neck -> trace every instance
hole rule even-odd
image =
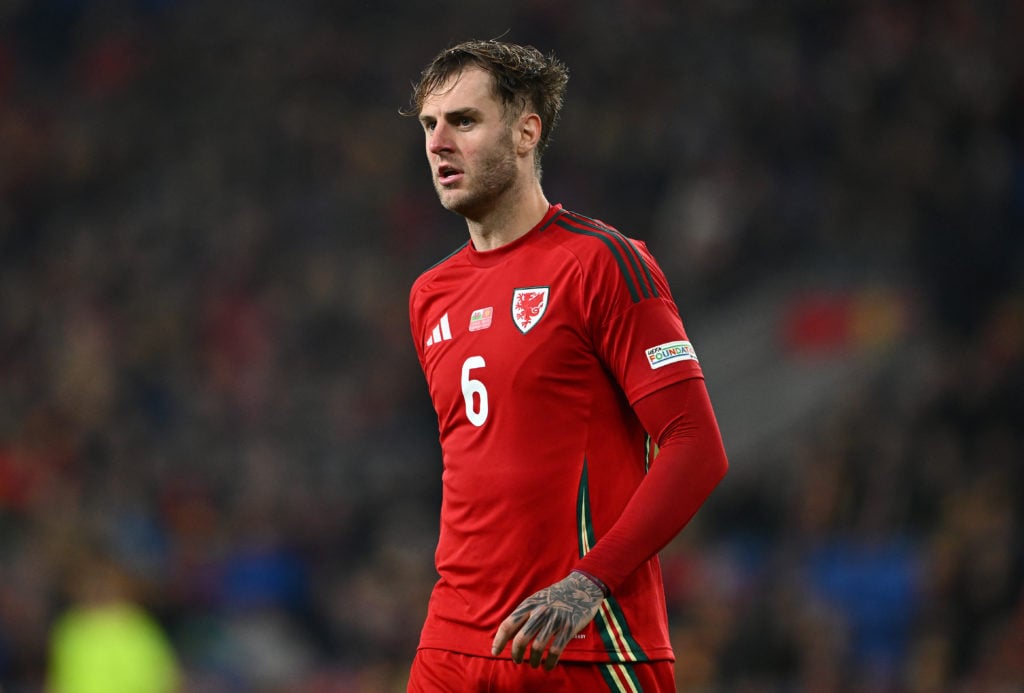
[[[466,218],[468,230],[474,247],[480,251],[492,250],[517,240],[531,230],[544,216],[550,206],[538,181],[533,181],[530,185],[510,189],[495,206],[477,218]]]

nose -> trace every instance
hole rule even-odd
[[[452,147],[450,138],[449,138],[446,125],[442,122],[438,122],[434,126],[433,130],[429,131],[427,137],[427,149],[430,154],[438,154],[451,151]]]

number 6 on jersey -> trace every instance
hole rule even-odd
[[[485,422],[488,414],[488,399],[486,387],[480,380],[470,378],[470,370],[484,367],[486,363],[482,356],[470,356],[463,364],[461,372],[461,386],[464,398],[467,418],[473,425],[479,427]],[[478,405],[474,406],[474,394],[479,398]]]

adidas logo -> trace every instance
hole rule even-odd
[[[437,325],[434,326],[431,335],[427,338],[426,347],[429,347],[436,343],[453,339],[449,324],[448,314],[446,312],[441,318]]]

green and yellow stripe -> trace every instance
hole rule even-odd
[[[642,693],[643,689],[635,672],[632,666],[626,664],[616,663],[609,663],[600,666],[600,670],[609,690],[621,693]]]
[[[632,635],[625,615],[614,596],[609,596],[602,603],[594,621],[595,625],[612,661],[617,663],[648,661],[647,656]],[[590,506],[587,463],[584,461],[578,492],[577,505],[578,547],[581,558],[589,552],[596,541]]]

